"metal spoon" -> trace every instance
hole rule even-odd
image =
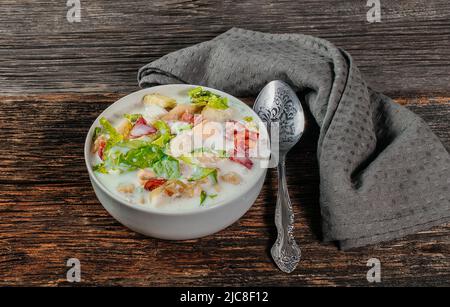
[[[292,272],[300,261],[301,253],[300,249],[295,241],[293,233],[294,225],[294,215],[286,183],[285,162],[286,154],[300,139],[304,130],[305,122],[303,109],[299,100],[294,91],[285,83],[277,80],[269,83],[262,89],[257,98],[253,108],[255,111],[268,126],[269,133],[272,137],[274,127],[279,126],[279,143],[278,184],[278,190],[275,217],[275,222],[278,234],[277,239],[271,250],[271,254],[275,262],[282,271],[288,273]],[[273,158],[274,152],[271,153]]]

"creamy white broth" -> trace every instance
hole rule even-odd
[[[154,193],[144,188],[142,182],[138,177],[139,170],[124,171],[110,170],[106,173],[95,171],[95,175],[104,186],[117,197],[136,206],[144,206],[167,212],[184,212],[199,208],[205,208],[217,205],[228,200],[233,199],[252,187],[255,183],[260,172],[260,158],[250,158],[254,165],[250,169],[239,163],[224,157],[212,162],[208,160],[204,161],[203,157],[191,156],[190,160],[200,167],[217,169],[217,183],[209,177],[198,183],[196,189],[197,193],[192,196],[181,195],[177,197],[169,196],[164,193]],[[223,131],[203,139],[201,144],[192,145],[177,153],[170,147],[177,139],[191,137],[193,132],[192,125],[178,119],[165,121],[169,126],[172,138],[165,149],[166,153],[179,161],[181,176],[178,180],[186,185],[193,185],[189,178],[193,172],[194,167],[180,158],[196,149],[208,149],[208,144],[216,145],[222,143],[222,146],[211,148],[214,152],[218,151],[232,151],[233,144],[225,141],[220,142],[220,138],[225,137],[225,122],[217,124],[223,127]],[[140,114],[150,126],[172,109],[153,105],[146,105],[138,102],[125,112],[131,114]],[[257,120],[254,114],[247,108],[233,101],[228,101],[229,110],[233,115],[231,120],[237,121],[252,131],[258,131]],[[110,122],[117,130],[124,122],[123,114],[115,114]],[[190,98],[186,95],[174,95],[169,97],[176,99],[176,104],[190,104]],[[238,184],[228,182],[222,177],[231,173],[237,175],[240,180]],[[99,165],[102,161],[97,152],[92,152],[92,165]],[[135,188],[130,192],[123,192],[123,188],[131,185]],[[207,195],[202,203],[198,190]],[[126,153],[126,148],[111,147],[115,150]],[[132,140],[147,140],[150,136],[144,136]],[[206,159],[212,154],[206,152]],[[151,171],[151,167],[146,169]]]

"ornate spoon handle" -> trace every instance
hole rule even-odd
[[[294,215],[286,183],[285,166],[285,157],[284,155],[280,157],[278,168],[278,191],[275,216],[275,222],[278,234],[277,239],[271,250],[271,254],[275,262],[283,272],[290,273],[295,269],[299,261],[300,261],[301,253],[300,249],[295,241],[293,233],[294,227]]]

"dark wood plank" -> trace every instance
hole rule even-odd
[[[303,1],[279,0],[249,0],[243,1],[221,0],[171,0],[87,1],[81,0],[81,23],[67,23],[65,2],[57,4],[51,1],[37,0],[31,6],[28,0],[4,0],[0,5],[0,79],[2,93],[83,91],[88,92],[129,92],[136,89],[136,72],[139,67],[169,52],[209,39],[234,26],[263,31],[311,34],[328,39],[352,54],[368,81],[375,89],[391,95],[412,97],[419,94],[430,95],[448,95],[450,88],[450,3],[446,0],[418,0],[382,1],[382,19],[380,23],[369,24],[366,19],[366,1],[307,0]]]
[[[121,95],[117,94],[51,94],[28,96],[0,96],[0,133],[2,137],[0,175],[0,285],[65,285],[66,259],[76,256],[81,261],[83,285],[131,285],[148,286],[177,285],[259,286],[270,285],[366,285],[367,259],[375,257],[382,261],[382,285],[450,285],[450,225],[443,225],[399,240],[344,252],[338,251],[335,245],[320,243],[319,181],[315,148],[319,129],[311,123],[303,140],[294,150],[289,158],[288,181],[296,214],[296,235],[303,248],[303,259],[299,268],[290,276],[277,271],[269,255],[269,249],[274,239],[273,217],[276,183],[274,172],[270,172],[260,196],[255,204],[243,218],[225,230],[202,239],[180,242],[171,242],[148,238],[128,230],[109,216],[96,199],[89,182],[83,159],[84,137],[91,123],[100,112]],[[397,99],[426,120],[448,148],[450,144],[450,98]]]

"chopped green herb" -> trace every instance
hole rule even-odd
[[[197,87],[189,91],[189,95],[192,103],[198,105],[203,106],[207,106],[212,108],[224,110],[228,108],[228,101],[226,97],[222,97],[202,88],[203,87]]]
[[[215,184],[219,183],[218,182],[218,173],[217,169],[209,175],[211,179],[212,179]]]
[[[207,198],[207,194],[206,192],[202,190],[200,194],[200,205],[202,205],[206,199]]]
[[[98,137],[101,133],[102,132],[102,128],[101,127],[98,127],[94,128],[92,139],[92,142],[95,142]]]
[[[102,173],[108,173],[108,170],[106,168],[104,163],[100,163],[95,165],[94,164],[93,169],[94,171]]]
[[[245,116],[247,117],[244,117],[244,120],[247,122],[252,122],[253,121],[253,117],[249,116]]]
[[[213,199],[217,197],[219,195],[215,194],[211,194],[207,196],[212,199]]]

